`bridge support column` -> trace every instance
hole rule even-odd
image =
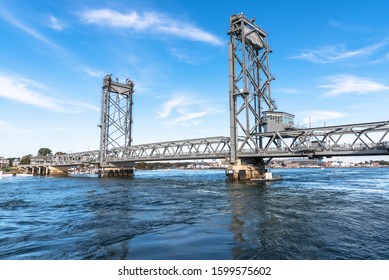
[[[272,181],[280,178],[273,178],[272,173],[267,170],[265,163],[261,162],[247,162],[240,160],[242,159],[237,159],[235,163],[230,165],[226,171],[227,179],[228,182],[237,181]]]
[[[135,172],[133,167],[119,167],[121,168],[115,167],[105,167],[107,168],[102,168],[100,172],[99,173],[99,177],[105,178],[122,177],[133,177]]]

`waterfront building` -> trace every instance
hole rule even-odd
[[[15,158],[12,163],[13,164],[11,165],[15,167],[20,165],[20,158]]]
[[[0,158],[0,168],[5,168],[9,166],[9,160],[5,158],[1,157]]]

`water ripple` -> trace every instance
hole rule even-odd
[[[285,179],[271,184],[226,183],[224,171],[212,170],[194,170],[138,171],[134,179],[101,179],[90,177],[55,178],[33,177],[20,179],[14,178],[0,180],[0,259],[389,259],[389,229],[386,224],[389,219],[389,169],[371,169],[338,169],[334,172],[330,170],[308,169],[296,169],[274,170]]]

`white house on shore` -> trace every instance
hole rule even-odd
[[[1,157],[0,158],[0,168],[5,168],[9,166],[9,160],[5,158]]]
[[[19,166],[20,164],[20,158],[15,158],[12,163],[12,166]]]

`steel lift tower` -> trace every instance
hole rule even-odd
[[[100,165],[103,169],[106,168],[113,167],[109,162],[109,157],[112,157],[112,151],[116,148],[127,148],[131,146],[132,140],[132,125],[133,121],[132,116],[133,96],[134,90],[134,83],[128,78],[124,84],[117,81],[112,81],[111,75],[107,75],[104,80],[102,88],[102,99],[101,122],[99,126],[101,128],[100,141]]]
[[[242,14],[230,16],[229,69],[230,128],[230,165],[228,169],[228,176],[230,180],[273,180],[271,173],[266,171],[266,165],[273,157],[298,157],[319,158],[337,156],[389,155],[389,121],[385,121],[370,123],[352,124],[304,129],[295,127],[293,123],[294,115],[283,112],[277,112],[275,101],[271,98],[270,83],[274,78],[269,70],[268,54],[272,52],[267,41],[267,33],[254,24],[255,20],[249,20]]]
[[[230,17],[230,29],[229,31],[230,39],[228,51],[229,59],[229,85],[230,107],[230,143],[231,147],[230,154],[230,173],[235,173],[234,177],[240,176],[253,178],[261,176],[264,172],[265,163],[263,158],[247,158],[243,161],[238,155],[246,150],[259,152],[262,148],[262,138],[257,134],[264,131],[263,111],[272,111],[276,110],[275,100],[271,98],[270,84],[274,77],[270,74],[268,56],[271,50],[268,44],[266,32],[254,24],[254,20],[249,20],[242,14],[237,14]]]

